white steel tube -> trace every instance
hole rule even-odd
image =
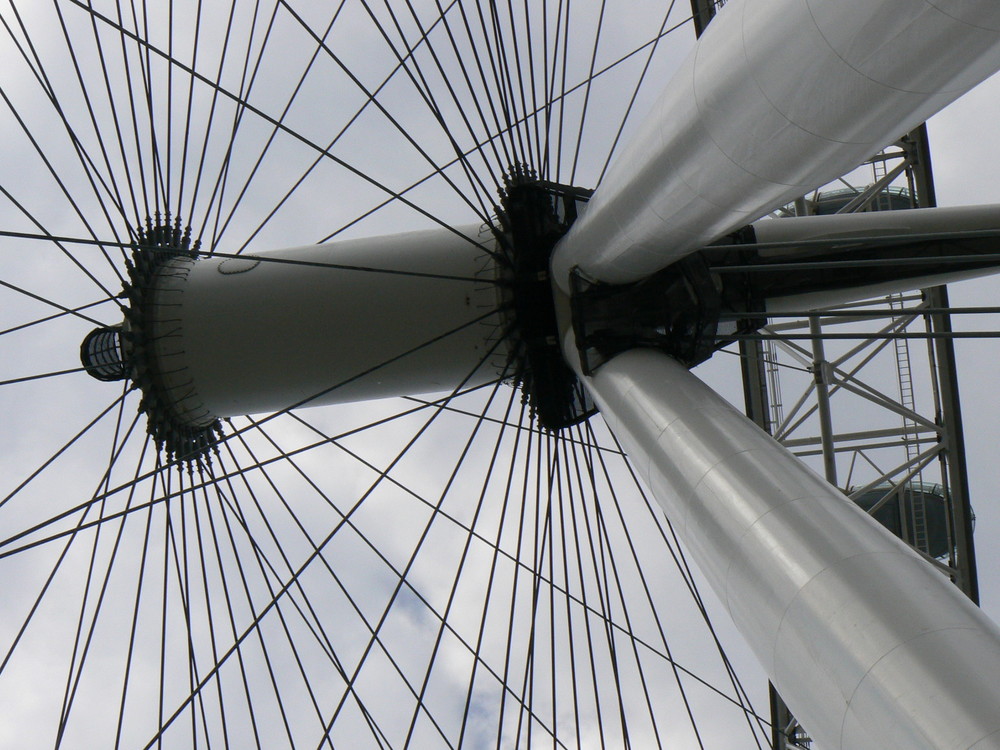
[[[316,405],[421,393],[451,391],[464,382],[467,388],[496,378],[508,353],[502,348],[487,356],[498,335],[497,294],[490,257],[482,248],[445,229],[287,249],[244,259],[175,259],[158,273],[154,286],[151,327],[155,345],[154,369],[172,400],[171,407],[180,420],[199,425],[218,417],[274,411],[301,404]]]
[[[633,282],[846,172],[995,72],[1000,66],[1000,4],[995,0],[732,0],[723,7],[659,99],[642,127],[616,160],[580,218],[559,245],[553,259],[554,280],[567,291],[569,271],[575,266],[597,280],[615,283]]]
[[[762,220],[752,223],[757,243],[770,246],[759,249],[763,257],[778,257],[802,253],[796,244],[823,241],[827,243],[839,241],[845,250],[864,240],[875,238],[904,238],[908,236],[1000,230],[1000,205],[991,204],[954,207],[933,208],[795,217]],[[827,245],[823,249],[839,249]]]
[[[675,361],[655,351],[632,350],[605,364],[586,382],[604,416],[702,570],[798,719],[822,748],[850,750],[1000,749],[1000,630],[950,582]]]
[[[891,239],[905,242],[908,236],[916,241],[929,236],[957,233],[1000,232],[1000,205],[975,206],[918,209],[901,211],[881,211],[853,214],[767,219],[753,223],[757,242],[766,246],[759,249],[760,255],[767,258],[786,257],[790,260],[809,260],[810,243],[822,241],[822,251],[849,250],[853,247],[866,246],[870,240]],[[811,292],[768,298],[765,307],[770,312],[796,311],[836,305],[919,288],[924,288],[999,273],[1000,267],[957,271],[943,263],[936,274],[917,275],[905,266],[898,267],[899,280],[843,289]]]

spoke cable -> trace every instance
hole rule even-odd
[[[0,507],[2,507],[22,490],[46,469],[51,466],[79,440],[125,399],[126,395],[121,395],[114,400],[65,443],[54,451],[52,455],[33,471],[2,499],[0,499]],[[88,502],[74,508],[70,513],[89,507],[92,503]],[[99,500],[108,493],[94,499]]]
[[[272,219],[319,165],[325,160],[322,153],[316,157],[272,208],[266,214],[244,241],[237,252],[241,254]],[[331,150],[363,114],[371,103],[371,99],[377,98],[384,88],[388,86],[404,65],[407,56],[404,61],[398,62],[389,73],[373,91],[371,97],[361,104],[353,114],[334,136],[324,149],[324,153]],[[327,238],[328,239],[369,215],[372,211],[367,211]],[[432,179],[438,174],[437,170],[424,177],[422,182]],[[411,55],[425,42],[425,38],[421,38],[414,47]],[[403,195],[416,188],[414,184],[399,193]],[[394,198],[390,197],[378,205],[383,206],[393,202]],[[458,158],[443,166],[444,170],[458,162]],[[451,0],[448,8],[453,6],[461,0]],[[438,22],[437,20],[427,32],[431,32]],[[472,153],[474,150],[465,153],[466,156]]]
[[[215,90],[265,121],[275,126],[296,140],[340,166],[358,178],[398,200],[421,215],[493,255],[493,251],[470,239],[454,228],[447,222],[409,200],[379,181],[366,174],[363,170],[338,157],[298,132],[283,124],[257,107],[253,106],[178,60],[170,58],[167,54],[106,16],[85,5],[83,0],[68,0],[72,3],[86,9],[99,20],[120,31],[123,36],[133,39],[149,53],[154,53]]]
[[[482,611],[476,637],[475,653],[481,653],[486,633],[488,618],[501,557],[501,541],[513,494],[515,473],[519,460],[519,448],[522,435],[521,429],[513,432],[513,444],[511,448],[495,538],[490,542],[491,558],[489,574],[483,597]],[[478,665],[474,664],[471,670],[462,716],[462,724],[457,745],[462,748],[471,712],[476,678],[479,673]],[[514,566],[512,578],[512,592],[509,599],[508,620],[512,619],[517,609],[516,589],[520,571]],[[500,423],[500,435],[511,425],[508,421],[510,406]],[[524,421],[528,410],[528,406],[522,399],[518,425]],[[505,686],[504,695],[508,686],[506,665],[506,659],[502,684]],[[502,719],[498,726],[497,738],[502,738]],[[522,495],[520,505],[522,509],[529,499]],[[530,430],[526,439],[530,447],[532,439]],[[517,560],[517,551],[513,554]]]
[[[7,330],[12,331],[66,315],[73,315],[98,326],[105,325],[101,321],[82,314],[80,311],[108,303],[107,298],[73,308],[66,307],[41,295],[36,294],[1,279],[0,285],[13,291],[61,310],[62,312],[53,316],[12,328]]]
[[[331,660],[341,678],[346,680],[346,675],[322,623],[300,581],[296,581],[295,587],[312,617],[312,621],[304,615],[291,590],[286,597],[294,606],[325,653]],[[279,603],[274,609],[279,620],[319,723],[323,727],[323,714],[298,649],[291,635],[283,609]],[[273,541],[287,571],[291,573],[294,568],[269,520],[256,492],[250,484],[246,474],[241,474],[242,482],[269,535]],[[305,527],[292,509],[288,501],[266,469],[262,469],[261,474],[270,489],[280,501],[286,512],[306,538],[310,538]],[[263,566],[263,557],[258,544],[253,543],[254,555],[263,578],[273,598],[275,592]],[[243,435],[238,440],[256,466],[261,464]],[[235,462],[236,458],[232,445],[227,442],[226,447],[229,457]],[[241,526],[249,535],[249,525],[245,518],[240,518]],[[281,580],[273,564],[268,561],[268,566],[272,571],[277,581]],[[266,647],[258,628],[258,637],[266,657]],[[275,696],[281,704],[278,688],[274,683]],[[321,555],[319,559],[329,569],[326,559]],[[261,435],[270,440],[265,430],[259,430]],[[374,722],[369,722],[374,732]],[[293,467],[298,467],[290,460]]]
[[[238,105],[234,114],[225,155],[211,195],[202,228],[206,228],[213,205],[217,205],[209,247],[216,247],[220,242],[224,227],[220,229],[222,210],[232,166],[232,159],[238,134],[244,118],[245,110]],[[246,51],[238,96],[241,101],[248,100],[260,70],[260,66],[266,52],[278,14],[278,5],[274,6],[253,65],[253,71],[247,81],[252,49],[252,44],[256,31],[260,9],[260,0],[256,1]],[[230,218],[235,212],[243,196],[242,191],[237,196],[229,211]],[[262,151],[261,160],[271,142],[270,138]],[[247,185],[253,179],[256,169],[247,177]],[[283,122],[286,111],[278,119]],[[345,0],[341,0],[341,8]]]
[[[145,521],[142,548],[137,575],[129,629],[128,646],[122,678],[121,694],[119,701],[114,750],[120,750],[125,720],[125,710],[137,641],[140,609],[140,599],[146,572],[152,523],[152,507],[150,503]],[[132,487],[137,488],[138,479],[147,451],[152,442],[151,438],[147,435],[143,443],[142,450],[136,466]],[[156,479],[149,483],[150,501],[155,497]],[[159,466],[159,455],[154,460]]]
[[[427,710],[424,705],[424,697],[427,691],[445,632],[445,624],[448,620],[456,601],[462,576],[465,571],[474,538],[472,533],[465,535],[462,551],[457,563],[445,606],[440,621],[412,715],[404,744],[409,745],[412,740],[421,708]],[[468,525],[472,529],[476,528],[485,505],[488,491],[499,456],[505,433],[502,427],[497,433],[491,455],[486,465],[479,495],[476,502],[476,508]],[[484,421],[480,420],[475,425],[463,451],[456,463],[456,467],[442,493],[442,503],[450,488],[454,477],[462,466]],[[515,389],[510,389],[511,393],[505,409],[504,420],[508,419],[518,393]],[[484,413],[488,410],[490,402],[484,408]],[[499,546],[499,529],[497,543]],[[484,619],[486,607],[484,602]]]
[[[331,662],[342,680],[346,683],[348,678],[329,636],[305,589],[300,581],[296,581],[295,587],[309,614],[302,610],[293,593],[288,594],[289,599],[318,644]],[[257,432],[280,453],[282,458],[331,508],[336,509],[335,505],[326,493],[322,491],[293,458],[280,448],[272,436],[262,427]],[[243,482],[250,492],[259,515],[282,558],[286,571],[294,573],[294,566],[285,554],[276,534],[254,493],[250,488],[245,471],[240,475]],[[265,479],[277,494],[286,512],[309,543],[315,550],[317,544],[311,537],[305,525],[270,478]],[[386,736],[351,685],[350,690],[372,733],[373,737],[380,745]],[[324,556],[320,555],[318,559],[347,598],[361,619],[365,620],[363,612]],[[257,543],[251,542],[263,577],[268,580],[263,566],[264,562],[277,582],[282,578],[275,567],[261,552]],[[241,438],[241,442],[257,465],[263,464],[249,449],[248,444]],[[241,526],[249,534],[249,525],[241,517]],[[315,706],[322,727],[324,723],[319,707]],[[227,452],[235,461],[235,454],[227,443]],[[360,531],[349,521],[350,527],[360,535]],[[268,581],[269,591],[275,595]]]
[[[93,606],[93,612],[84,638],[84,630],[87,623],[87,611],[98,563],[97,557],[102,533],[108,524],[101,523],[96,526],[86,568],[86,575],[80,598],[80,604],[67,673],[55,744],[56,748],[61,745],[85,665],[107,590],[116,556],[122,538],[125,522],[123,518],[119,525],[112,548],[107,559],[107,566]],[[124,400],[119,405],[109,460],[95,492],[98,493],[109,484],[112,471],[129,438],[139,421],[139,415],[135,415],[123,438],[121,432],[124,415]],[[103,500],[97,510],[98,520],[103,520],[107,502]],[[66,542],[72,544],[75,535]],[[133,498],[130,492],[128,503]]]
[[[686,26],[690,18],[669,28],[666,28],[677,0],[670,0],[662,21],[657,35],[649,46],[649,52],[646,58],[620,122],[615,133],[594,187],[601,184],[619,144],[641,89],[644,83],[660,41],[666,34]]]
[[[753,710],[748,697],[718,637],[683,549],[679,542],[671,522],[655,500],[647,494],[630,463],[623,460],[622,465],[631,478],[631,483],[637,491],[649,516],[674,563],[712,637],[733,687],[736,697],[728,695],[697,675],[682,668],[681,670],[741,709],[753,731],[752,721],[756,721],[763,736],[769,736],[770,723]],[[620,512],[620,503],[610,477],[609,469],[601,454],[596,454],[612,496],[615,500],[616,512]],[[652,595],[642,568],[637,563],[637,569],[648,600],[652,604]],[[662,642],[667,650],[666,637],[657,613],[655,618]],[[621,449],[620,444],[616,436],[611,432],[612,441]],[[629,541],[630,551],[636,560],[630,537]],[[588,433],[593,428],[587,424]],[[677,663],[670,659],[672,665]]]
[[[208,205],[214,205],[218,194],[217,210],[209,246],[214,249],[221,244],[221,240],[241,205],[272,146],[277,139],[278,128],[273,126],[266,142],[261,148],[223,219],[223,198],[228,182],[237,134],[243,120],[244,108],[238,108],[235,117],[222,167]],[[279,5],[275,4],[266,32],[255,62],[253,71],[245,93],[241,82],[240,99],[247,99],[258,74],[277,16]],[[295,85],[278,118],[279,122],[284,122],[320,53],[321,49],[318,44]],[[323,36],[323,41],[329,35],[346,1],[341,0],[334,15]],[[248,45],[245,69],[249,69],[250,46]],[[242,252],[254,235],[245,241],[238,252]],[[210,211],[207,210],[203,226],[207,226]],[[328,144],[327,149],[331,148],[333,144]],[[254,25],[257,11],[255,8]],[[266,217],[261,226],[267,222]]]
[[[269,602],[256,613],[250,626],[245,629],[223,656],[219,663],[213,666],[203,677],[195,691],[200,692],[219,670],[223,664],[249,635],[258,628],[262,620],[299,579],[303,573],[318,557],[322,557],[322,551],[344,525],[343,521],[336,525],[333,529],[306,558],[289,579],[284,582]],[[380,483],[385,476],[431,424],[442,411],[436,411],[397,457],[387,470],[355,504],[345,517],[350,517],[361,505],[363,501]],[[189,696],[170,716],[166,722],[160,721],[160,729],[147,745],[149,747],[158,742],[164,732],[177,718],[191,701]],[[478,364],[452,393],[452,397],[462,388],[478,367]],[[262,422],[270,420],[273,416],[261,421]],[[245,429],[234,434],[241,434]]]
[[[57,246],[70,261],[75,265],[111,300],[115,297],[99,279],[64,247],[61,243],[55,242]],[[52,236],[36,217],[1,184],[0,190],[15,207],[52,242]],[[57,176],[56,181],[66,195],[75,211],[82,218],[82,212],[78,205],[69,196],[62,181]],[[40,150],[39,155],[48,168],[54,173],[51,163]],[[95,240],[96,235],[85,219],[84,224]],[[102,251],[110,264],[114,265],[110,258],[102,247]],[[5,92],[0,86],[0,96],[7,100]],[[19,116],[15,113],[20,124],[25,125]],[[120,280],[121,276],[116,267],[115,272]],[[32,144],[40,148],[32,137]]]
[[[350,264],[346,264],[281,257],[265,254],[252,256],[201,250],[193,252],[194,257],[257,261],[264,263],[268,263],[380,274],[397,275],[419,278],[423,278],[492,284],[497,283],[495,279],[484,277],[452,275]],[[69,237],[55,237],[50,235],[19,232],[0,231],[0,236],[53,242],[57,244],[105,245],[111,246],[132,247],[134,243],[120,243]],[[140,249],[168,253],[173,250],[156,247],[139,245]],[[114,301],[121,307],[118,296],[109,294],[109,301]],[[5,287],[10,285],[1,281]],[[43,301],[48,301],[39,297]]]
[[[17,48],[23,60],[49,101],[64,126],[100,208],[112,230],[115,231],[115,226],[97,184],[98,183],[112,200],[113,207],[125,218],[123,198],[117,184],[104,141],[97,126],[87,90],[80,78],[81,87],[107,170],[107,178],[102,174],[71,124],[64,110],[59,104],[52,81],[47,74],[29,33],[16,7],[11,7],[34,62],[29,59],[28,53],[14,34],[6,19],[0,18],[12,41]],[[72,46],[67,35],[67,42],[79,79],[79,72]],[[67,34],[60,9],[56,6],[64,32]],[[117,271],[116,265],[112,262],[112,266]]]

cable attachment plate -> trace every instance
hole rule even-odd
[[[558,430],[581,422],[594,413],[595,407],[573,370],[566,363],[562,353],[549,268],[551,254],[557,242],[567,231],[577,216],[577,204],[588,199],[592,191],[540,180],[528,167],[521,165],[511,169],[501,193],[501,205],[497,207],[497,226],[495,230],[499,246],[498,281],[503,290],[508,329],[514,354],[514,381],[522,390],[534,414],[545,429]]]

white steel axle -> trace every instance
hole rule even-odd
[[[894,293],[946,284],[996,273],[1000,262],[994,249],[999,246],[995,238],[1000,234],[1000,204],[939,208],[929,208],[762,220],[752,224],[760,258],[767,260],[809,261],[825,253],[842,252],[841,258],[873,247],[914,246],[924,242],[944,242],[950,237],[959,238],[951,255],[970,253],[974,241],[981,239],[993,257],[992,262],[964,268],[950,261],[944,252],[937,263],[929,262],[923,267],[900,264],[893,269],[892,278],[866,284],[861,273],[849,288],[829,288],[824,290],[798,291],[782,296],[767,296],[765,303],[767,312],[797,311],[832,306]]]
[[[175,417],[188,424],[206,424],[219,417],[431,392],[478,385],[498,377],[507,354],[498,344],[497,296],[489,254],[465,237],[443,229],[288,249],[247,258],[176,257],[156,273],[149,310],[154,366]]]

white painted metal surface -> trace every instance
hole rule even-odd
[[[779,220],[766,219],[752,223],[757,243],[776,246],[760,248],[760,255],[767,257],[778,257],[792,253],[801,254],[796,248],[781,245],[823,240],[842,240],[844,248],[850,248],[854,241],[861,239],[971,232],[1000,229],[1000,205],[970,206],[887,211],[783,218]],[[822,250],[839,249],[835,246],[825,246]]]
[[[758,244],[776,244],[772,247],[761,247],[759,253],[765,257],[793,256],[797,260],[809,260],[810,248],[795,245],[817,241],[836,240],[837,244],[826,244],[818,251],[849,250],[856,239],[901,238],[953,233],[970,233],[1000,230],[1000,205],[984,205],[897,211],[881,211],[853,214],[799,217],[761,220],[753,224]],[[837,290],[804,293],[766,299],[766,307],[769,312],[797,311],[837,305],[882,295],[954,282],[999,273],[1000,268],[954,271],[943,263],[938,273],[931,275],[907,275],[907,267],[901,266],[898,270],[900,278],[895,281]]]
[[[822,748],[849,750],[1000,749],[1000,630],[945,578],[675,361],[654,351],[633,350],[602,366],[587,382],[606,419],[627,450],[631,461],[665,510],[672,523],[798,719]]]
[[[420,393],[450,391],[464,383],[468,387],[496,378],[507,354],[503,349],[478,368],[497,336],[498,317],[489,314],[497,305],[491,260],[482,249],[447,229],[287,249],[258,257],[296,261],[284,264],[251,258],[177,260],[158,274],[154,329],[156,351],[168,390],[176,397],[174,409],[188,421],[205,423],[215,417],[275,411],[306,402],[315,405]],[[402,275],[322,267],[323,263],[398,271]],[[405,272],[463,277],[469,281],[413,276]],[[477,230],[469,228],[466,236],[476,236]]]
[[[989,0],[732,0],[722,9],[657,102],[643,126],[614,163],[586,210],[556,251],[553,263],[555,281],[566,288],[569,270],[578,264],[586,274],[605,282],[632,282],[848,171],[1000,68],[1000,2]]]

